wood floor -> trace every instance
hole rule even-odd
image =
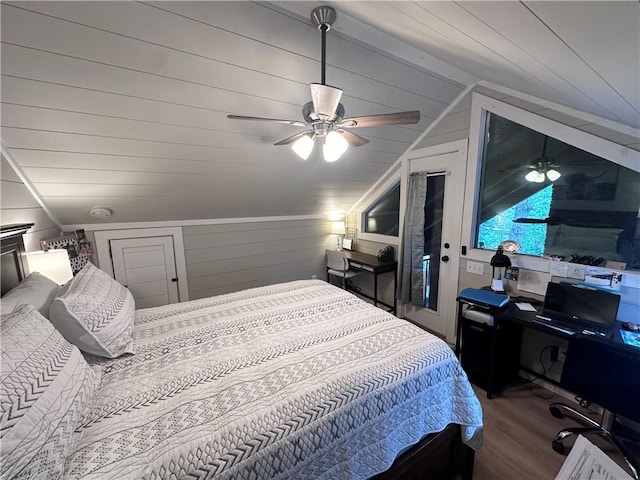
[[[482,404],[484,421],[484,446],[476,453],[473,480],[553,480],[566,457],[555,452],[551,446],[551,441],[557,432],[565,427],[580,426],[570,419],[555,419],[549,412],[548,407],[553,401],[571,402],[535,384],[524,384],[509,389],[490,400],[486,398],[485,390],[473,386]],[[606,442],[594,440],[592,436],[589,440],[596,444],[605,452],[615,458],[615,454]]]

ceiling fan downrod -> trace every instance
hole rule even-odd
[[[320,6],[313,9],[311,13],[311,19],[314,24],[321,32],[321,84],[326,86],[326,33],[331,27],[337,16],[335,9],[329,6]]]

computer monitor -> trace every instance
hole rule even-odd
[[[543,308],[545,312],[565,321],[588,322],[609,326],[614,325],[617,315],[620,300],[620,296],[614,293],[592,288],[575,285],[549,282],[547,288]]]

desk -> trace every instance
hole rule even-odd
[[[377,256],[355,251],[343,250],[344,254],[350,263],[350,269],[365,272],[373,275],[374,283],[374,292],[373,297],[356,291],[358,295],[373,301],[375,306],[382,305],[390,309],[391,313],[395,315],[397,306],[396,295],[397,269],[398,261],[382,262],[378,260]],[[394,295],[393,306],[378,300],[378,275],[393,272],[393,289]]]
[[[512,302],[503,310],[493,310],[489,312],[494,318],[494,323],[492,327],[487,326],[486,330],[488,337],[488,349],[486,390],[488,399],[499,389],[499,383],[495,380],[500,380],[496,374],[505,361],[511,361],[519,366],[520,352],[520,342],[515,345],[501,345],[501,329],[508,329],[515,330],[517,334],[508,336],[509,342],[513,343],[519,332],[521,340],[523,328],[531,328],[565,340],[570,344],[574,338],[587,338],[591,341],[597,342],[602,348],[623,351],[640,358],[640,348],[628,345],[623,342],[620,332],[621,328],[621,322],[616,322],[611,340],[591,335],[579,333],[572,335],[559,331],[533,321],[537,312],[528,312],[519,310]],[[455,352],[459,355],[464,349],[464,339],[462,333],[462,308],[463,304],[473,305],[473,303],[459,297],[458,302],[457,334]],[[557,384],[551,379],[545,379]]]

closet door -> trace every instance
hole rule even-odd
[[[124,285],[131,291],[136,303],[136,309],[153,307],[178,302],[179,300],[173,240],[171,236],[130,238],[110,241],[111,252],[115,279]]]

